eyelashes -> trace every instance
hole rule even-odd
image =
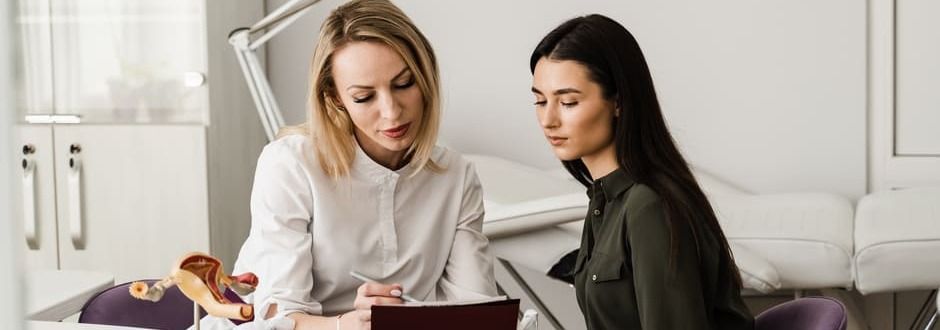
[[[397,85],[393,86],[397,89],[406,89],[414,85],[415,84],[415,80],[412,76],[409,80],[402,84]]]
[[[409,80],[401,84],[396,84],[392,87],[397,90],[404,90],[409,88],[415,85],[416,82],[413,76]],[[374,93],[363,97],[357,98],[353,97],[352,100],[355,103],[365,103],[374,98]]]
[[[563,107],[570,108],[574,107],[578,105],[578,104],[577,100],[573,102],[560,102],[560,103]],[[537,107],[541,107],[546,105],[548,101],[542,100],[544,101],[537,101],[533,104]]]

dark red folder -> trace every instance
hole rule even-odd
[[[520,299],[509,299],[472,304],[435,305],[425,306],[388,305],[372,305],[372,330],[391,330],[410,329],[421,330],[425,329],[476,330],[484,329],[491,330],[516,330]]]

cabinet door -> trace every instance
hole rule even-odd
[[[50,1],[46,0],[17,0],[18,15],[17,19],[18,25],[19,43],[16,69],[19,77],[19,106],[24,110],[25,114],[53,114],[53,79],[50,7]],[[22,114],[18,113],[17,120],[22,119]]]
[[[208,251],[209,243],[207,194],[206,141],[205,127],[195,125],[154,126],[148,125],[61,125],[55,128],[56,165],[60,256],[62,269],[82,269],[106,271],[114,274],[117,283],[144,278],[160,278],[166,276],[175,260],[188,251]]]
[[[51,56],[54,78],[54,108],[56,113],[79,115],[84,123],[207,123],[208,90],[204,80],[207,69],[205,1],[177,0],[83,0],[79,1],[52,1],[49,9],[51,28]]]
[[[17,156],[12,158],[16,160],[17,165],[13,180],[14,212],[14,222],[21,233],[19,242],[24,245],[26,268],[31,269],[58,269],[58,248],[56,223],[55,180],[52,127],[48,125],[20,125],[16,130],[19,134],[16,147]],[[29,146],[30,151],[24,151],[25,146]]]

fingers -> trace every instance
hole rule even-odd
[[[370,309],[374,305],[383,305],[402,304],[403,302],[400,298],[394,297],[382,297],[380,296],[362,297],[361,296],[356,298],[354,302],[354,307],[359,310],[366,310]]]
[[[393,284],[389,285],[377,283],[366,283],[357,288],[357,295],[354,304],[355,310],[353,315],[357,321],[359,329],[371,329],[371,308],[373,305],[402,304],[403,302],[399,297],[402,291],[400,284]]]
[[[368,282],[359,287],[358,292],[360,296],[376,296],[397,297],[401,296],[402,288],[400,284],[387,284]]]

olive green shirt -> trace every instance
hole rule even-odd
[[[610,174],[595,181],[588,191],[590,204],[582,235],[582,241],[574,269],[574,281],[578,303],[585,318],[588,329],[644,329],[657,330],[680,329],[754,329],[753,318],[745,305],[735,284],[726,264],[731,261],[721,253],[718,237],[699,220],[676,221],[676,253],[672,254],[670,248],[670,223],[666,220],[664,205],[658,194],[643,184],[635,184],[621,168]]]

